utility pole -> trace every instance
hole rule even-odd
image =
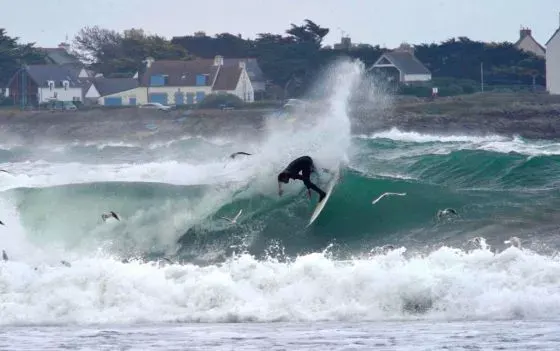
[[[480,65],[480,72],[481,88],[481,92],[484,92],[484,77],[483,62],[481,62]]]
[[[20,105],[22,110],[25,110],[25,108],[27,104],[27,79],[26,72],[25,68],[22,68],[20,72],[21,73],[20,92]]]

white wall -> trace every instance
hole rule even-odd
[[[546,77],[547,91],[551,94],[560,95],[560,31],[556,33],[556,34],[548,44],[546,49]]]
[[[50,102],[52,98],[54,98],[56,92],[56,99],[60,101],[76,101],[74,100],[82,101],[82,89],[78,87],[70,87],[66,89],[62,87],[51,88],[49,87],[38,87],[38,97],[39,103],[45,103]]]
[[[101,96],[100,95],[94,84],[91,84],[85,95],[85,98],[88,99],[97,99]]]
[[[98,104],[104,105],[104,98],[111,97],[121,97],[123,106],[130,104],[130,98],[136,98],[136,105],[146,104],[147,100],[146,87],[137,87],[137,88],[104,96],[98,99]]]
[[[237,96],[245,102],[251,103],[254,102],[254,90],[252,84],[248,75],[245,69],[243,69],[236,87],[235,91],[231,92],[233,94]]]
[[[431,74],[405,74],[403,79],[405,83],[406,82],[413,82],[426,81],[430,81],[431,79]]]
[[[147,87],[147,96],[152,93],[167,93],[168,99],[167,104],[172,105],[176,104],[175,98],[175,94],[180,90],[181,93],[184,94],[184,104],[188,103],[187,102],[186,93],[191,93],[195,94],[194,101],[195,105],[197,103],[196,98],[196,92],[204,92],[206,96],[212,93],[212,88],[209,86],[193,86],[179,87],[173,86],[155,87],[149,86],[151,87]]]

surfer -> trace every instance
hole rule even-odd
[[[278,174],[278,186],[279,196],[282,196],[283,191],[281,187],[281,183],[288,183],[290,179],[302,180],[307,189],[308,197],[311,198],[311,189],[312,189],[319,194],[319,203],[323,200],[326,195],[326,193],[310,181],[310,177],[311,173],[316,171],[312,158],[308,156],[302,156],[292,161],[283,171]]]

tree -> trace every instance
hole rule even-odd
[[[6,30],[0,27],[0,83],[2,87],[6,86],[14,74],[25,64],[40,64],[45,63],[45,54],[38,49],[34,47],[34,43],[20,44],[18,42],[19,38],[8,36]]]
[[[144,67],[142,61],[147,57],[151,56],[157,60],[166,59],[175,59],[182,60],[190,58],[185,49],[177,45],[173,44],[161,36],[155,35],[146,35],[143,30],[133,28],[119,33],[115,31],[93,26],[95,27],[85,27],[75,36],[74,43],[79,57],[95,71],[102,73],[106,76],[117,75],[121,76],[125,74],[131,76]]]

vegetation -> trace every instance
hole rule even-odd
[[[360,60],[369,67],[388,49],[366,44],[357,45],[344,49],[335,49],[323,45],[323,39],[330,31],[310,20],[306,20],[300,25],[292,24],[283,34],[261,33],[253,39],[243,38],[239,35],[225,33],[209,36],[202,32],[173,38],[169,40],[157,35],[148,35],[138,28],[120,32],[95,26],[83,28],[75,37],[74,46],[76,54],[92,69],[109,77],[131,76],[138,71],[142,72],[145,58],[187,60],[195,58],[212,58],[216,55],[227,57],[256,57],[268,81],[270,97],[296,97],[305,91],[319,70],[326,64],[339,57],[349,57]],[[433,81],[426,84],[399,87],[398,93],[419,96],[430,96],[432,86],[438,86],[440,96],[466,94],[480,91],[481,63],[484,71],[485,90],[508,86],[508,90],[519,90],[514,87],[537,87],[545,85],[545,60],[536,56],[516,49],[512,43],[483,43],[459,36],[440,43],[423,44],[414,46],[416,56],[432,71]],[[8,37],[4,30],[0,28],[0,82],[5,84],[17,69],[24,63],[33,63],[41,61],[41,53],[31,44],[17,44],[17,38]]]
[[[36,64],[45,63],[45,55],[34,47],[33,43],[22,44],[18,43],[19,38],[8,36],[5,29],[0,28],[0,83],[2,87],[6,86],[16,71],[24,64]]]
[[[235,95],[231,94],[210,94],[205,97],[203,101],[198,104],[197,103],[197,107],[202,108],[238,108],[243,106],[244,102],[240,98]]]

